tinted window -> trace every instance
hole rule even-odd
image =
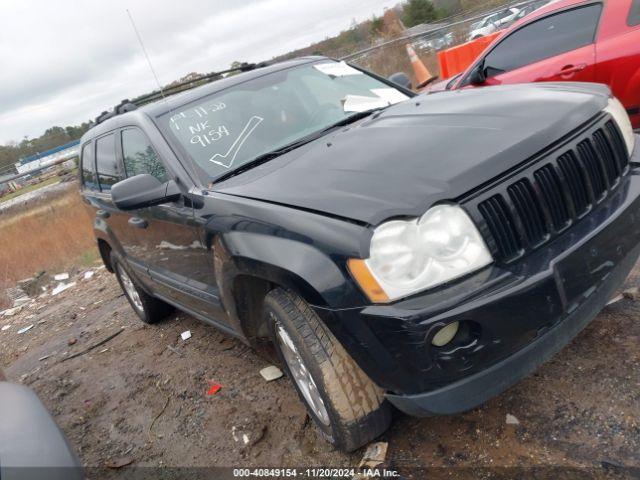
[[[628,19],[628,26],[635,26],[640,25],[640,0],[633,0],[630,11]]]
[[[548,16],[523,27],[512,34],[503,41],[491,52],[487,56],[485,60],[488,76],[510,71],[593,43],[602,7],[600,3]]]
[[[110,190],[112,185],[121,180],[120,176],[118,172],[118,167],[115,153],[114,134],[110,134],[96,140],[96,165],[99,183],[102,191]]]
[[[130,177],[141,174],[149,174],[155,177],[163,183],[168,181],[168,176],[165,168],[158,158],[155,152],[143,133],[137,129],[127,129],[122,132],[122,139],[123,157],[126,177]]]
[[[91,141],[82,147],[81,162],[82,182],[85,188],[92,190],[98,190],[97,178],[96,177],[92,145]]]

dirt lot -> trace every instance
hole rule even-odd
[[[139,466],[299,466],[356,466],[363,452],[347,455],[335,452],[318,437],[287,378],[267,383],[257,373],[268,364],[241,343],[183,314],[176,314],[155,327],[139,323],[112,275],[102,268],[88,281],[76,274],[77,285],[56,296],[38,299],[14,316],[0,318],[0,326],[12,325],[0,333],[0,363],[9,378],[33,387],[51,411],[86,466],[103,467],[112,462],[133,463],[119,472]],[[438,472],[447,478],[466,472],[475,478],[514,471],[520,479],[534,476],[502,467],[575,467],[581,470],[542,470],[551,478],[618,476],[625,465],[639,470],[625,472],[629,479],[640,473],[640,300],[627,297],[607,307],[581,335],[537,373],[477,410],[453,417],[414,419],[400,414],[382,440],[390,443],[386,464],[408,478],[425,478],[423,467],[458,467],[430,470],[430,479]],[[65,361],[61,361],[122,330],[119,335],[89,353]],[[234,441],[233,429],[248,434],[249,445]],[[639,284],[640,265],[627,282],[626,288]],[[223,387],[216,395],[206,395],[212,382],[219,382]],[[193,337],[183,342],[179,333],[189,329]],[[516,417],[520,424],[506,424],[507,413]],[[33,324],[33,329],[18,335],[18,329]]]

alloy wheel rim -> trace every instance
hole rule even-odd
[[[323,424],[328,426],[330,423],[328,412],[315,382],[305,365],[298,351],[290,337],[280,323],[277,323],[277,335],[283,356],[292,375],[295,382],[298,386],[307,404],[317,417]]]
[[[134,305],[136,309],[140,311],[144,310],[140,296],[133,282],[129,276],[119,264],[117,266],[118,272],[122,280],[122,282],[125,292]]]

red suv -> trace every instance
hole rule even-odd
[[[543,7],[522,19],[496,38],[467,70],[446,85],[446,89],[458,89],[468,87],[546,81],[579,81],[603,83],[609,85],[615,95],[623,104],[629,113],[634,128],[640,128],[640,0],[606,0],[602,1],[560,0]]]

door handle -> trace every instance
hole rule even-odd
[[[110,217],[110,213],[108,211],[102,210],[97,210],[96,212],[96,216],[99,218],[103,219],[107,219]]]
[[[128,220],[129,224],[137,228],[144,229],[148,228],[148,222],[144,219],[137,217],[133,217]]]
[[[558,73],[561,76],[571,75],[572,74],[577,73],[585,69],[588,66],[585,64],[578,64],[574,65],[570,64],[563,67]]]

